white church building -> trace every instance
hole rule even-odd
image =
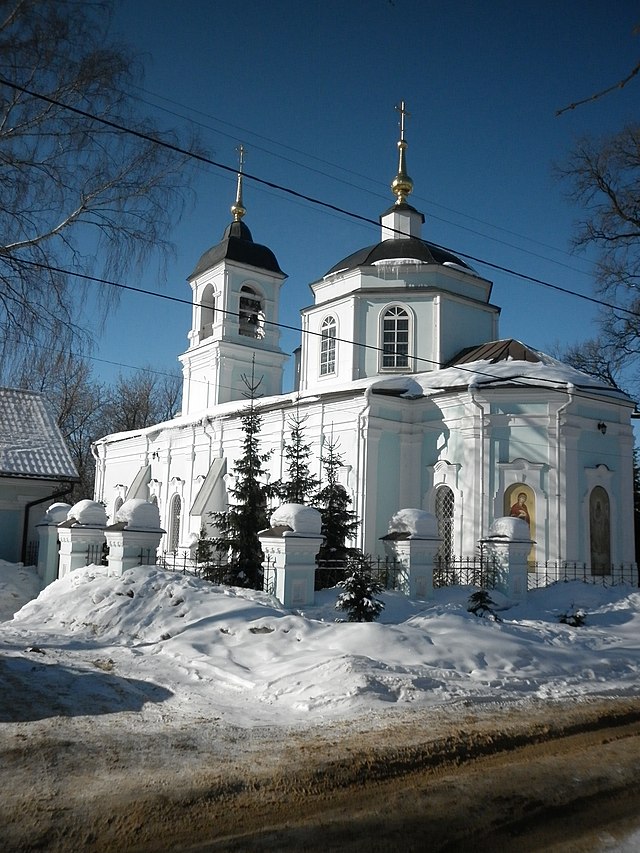
[[[380,242],[358,250],[332,266],[321,279],[310,284],[313,302],[301,311],[301,346],[296,355],[296,391],[282,395],[283,369],[288,356],[280,349],[279,300],[285,276],[273,251],[255,242],[244,220],[241,173],[232,215],[221,241],[202,255],[189,279],[193,300],[192,325],[182,362],[184,378],[182,415],[150,428],[107,436],[95,443],[96,473],[95,499],[104,503],[111,520],[124,499],[144,498],[158,504],[165,535],[161,547],[169,551],[187,549],[210,522],[210,512],[224,509],[243,437],[239,419],[248,405],[242,376],[251,374],[253,360],[263,397],[256,402],[263,418],[261,448],[273,452],[267,464],[271,481],[284,476],[282,452],[293,413],[305,418],[305,439],[313,446],[315,473],[320,477],[323,442],[331,440],[345,461],[340,474],[361,523],[355,544],[367,554],[378,555],[392,515],[404,507],[427,509],[437,517],[443,557],[473,556],[495,518],[512,515],[526,519],[533,542],[529,563],[582,563],[598,575],[635,562],[633,525],[632,400],[618,390],[517,341],[498,336],[499,307],[491,302],[492,284],[457,257],[422,238],[423,216],[406,201],[414,186],[406,171],[406,141],[401,127],[398,172],[391,185],[395,201],[380,217]]]

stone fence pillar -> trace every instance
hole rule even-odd
[[[83,500],[76,504],[68,511],[66,520],[58,525],[57,530],[60,543],[60,553],[58,577],[62,578],[71,572],[88,564],[101,563],[104,543],[104,530],[107,519],[106,512],[102,504],[89,500]]]
[[[107,527],[104,532],[108,548],[108,575],[113,576],[121,576],[124,571],[139,565],[155,565],[161,537],[165,532],[160,526],[159,510],[156,505],[142,499],[132,499],[125,502],[116,513],[115,523]]]
[[[437,518],[432,514],[420,509],[404,509],[397,512],[392,518],[389,524],[389,533],[382,538],[387,553],[401,565],[400,589],[413,600],[417,599],[424,600],[433,596],[433,569],[434,559],[442,540],[438,535]]]
[[[294,608],[312,604],[314,600],[316,557],[324,539],[321,533],[321,517],[319,512],[313,508],[295,504],[284,504],[270,517],[271,527],[259,533],[259,537],[264,556],[263,567],[266,573],[273,568],[275,575],[275,585],[274,594],[285,607]]]
[[[441,543],[441,538],[428,539],[419,537],[406,533],[396,533],[382,537],[387,553],[401,566],[399,589],[407,595],[411,600],[425,600],[431,598],[433,594],[433,566],[435,556]]]
[[[68,512],[72,506],[67,503],[54,503],[48,508],[40,522],[36,526],[39,542],[37,570],[39,576],[42,580],[43,586],[47,586],[57,579],[59,558],[58,545],[58,524],[66,520]]]
[[[495,559],[498,572],[496,588],[515,602],[525,601],[528,590],[528,557],[534,542],[530,538],[528,525],[524,520],[510,517],[497,518],[491,526],[488,537],[481,542],[486,546],[488,554]]]

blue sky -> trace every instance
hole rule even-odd
[[[237,163],[236,145],[246,145],[246,171],[375,220],[394,201],[388,185],[396,173],[397,115],[393,107],[403,98],[409,110],[407,166],[416,187],[410,201],[426,215],[423,237],[449,248],[587,294],[593,293],[590,256],[570,254],[572,227],[581,212],[570,203],[552,172],[580,135],[610,133],[638,117],[640,79],[604,98],[557,117],[556,110],[620,80],[636,65],[640,39],[631,32],[640,19],[637,3],[524,1],[446,2],[431,0],[249,0],[236,4],[197,0],[121,0],[113,24],[114,32],[143,58],[146,74],[140,109],[152,114],[160,127],[184,127],[195,121],[213,160],[232,166]],[[282,291],[282,322],[298,326],[300,308],[310,303],[309,283],[322,276],[338,259],[379,239],[379,229],[245,181],[246,221],[256,241],[270,246],[289,278]],[[594,306],[470,261],[481,274],[494,281],[492,301],[502,307],[501,337],[515,337],[544,350],[594,335]],[[191,309],[151,297],[124,295],[112,315],[94,353],[97,358],[135,366],[172,367],[185,347]],[[171,235],[177,249],[163,280],[152,263],[147,274],[127,283],[189,299],[186,278],[203,252],[219,241],[228,222],[235,189],[233,176],[211,166],[196,167],[195,201]],[[119,369],[96,360],[96,373],[111,379]],[[298,335],[287,331],[280,342],[288,353],[298,344]]]

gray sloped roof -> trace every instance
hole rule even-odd
[[[0,388],[0,476],[55,480],[78,480],[78,474],[61,432],[43,396],[35,392],[21,389]]]

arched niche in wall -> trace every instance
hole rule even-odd
[[[619,546],[617,542],[617,536],[612,534],[617,530],[618,507],[614,491],[615,473],[604,464],[600,464],[592,468],[585,468],[585,475],[587,488],[582,501],[582,515],[586,541],[585,546],[584,560],[590,564],[592,573],[596,575],[610,574],[613,565],[619,562]]]
[[[507,463],[498,463],[497,467],[498,471],[497,486],[493,499],[493,519],[506,516],[520,517],[528,521],[530,537],[536,543],[532,547],[529,557],[529,563],[545,558],[546,549],[549,506],[548,495],[544,488],[549,466],[544,463],[533,463],[521,457]]]

